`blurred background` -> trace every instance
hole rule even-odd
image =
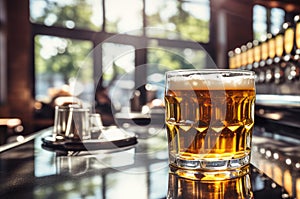
[[[255,71],[257,91],[252,163],[283,187],[295,198],[300,198],[300,147],[300,22],[300,0],[294,0],[125,0],[0,0],[0,145],[17,141],[21,143],[37,131],[53,125],[54,106],[83,102],[89,104],[95,112],[100,112],[104,126],[115,125],[115,116],[125,123],[132,117],[138,117],[134,125],[139,130],[152,130],[138,123],[145,121],[162,125],[164,121],[163,99],[164,89],[164,73],[169,70],[191,68],[240,68]],[[22,169],[31,172],[18,161],[7,164],[2,168],[17,168],[21,165]],[[278,42],[274,51],[274,38],[279,38]],[[15,176],[11,175],[11,182],[15,183]],[[37,164],[41,169],[46,172],[42,164]],[[12,160],[20,158],[18,153]]]
[[[53,124],[53,106],[74,100],[74,97],[95,103],[95,108],[104,113],[118,112],[128,108],[132,111],[140,112],[145,105],[154,106],[160,106],[162,101],[165,71],[183,68],[204,68],[208,67],[229,68],[227,52],[249,41],[260,40],[268,33],[275,33],[280,30],[283,22],[291,20],[300,10],[300,3],[295,0],[277,0],[273,1],[261,0],[155,0],[130,0],[126,1],[110,0],[68,0],[64,1],[52,0],[0,0],[0,118],[18,118],[20,122],[11,126],[23,126],[15,132],[28,134]],[[107,124],[114,123],[108,119]]]

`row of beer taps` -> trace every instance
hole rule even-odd
[[[261,41],[255,40],[248,43],[228,52],[229,64],[229,68],[234,69],[245,69],[254,71],[256,75],[256,84],[274,84],[278,85],[287,82],[292,82],[300,80],[300,15],[296,15],[293,22],[284,22],[281,29],[275,34],[268,33]]]

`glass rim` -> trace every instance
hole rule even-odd
[[[255,72],[254,71],[238,69],[177,69],[179,70],[174,70],[166,71],[166,76],[172,75],[170,76],[177,75],[182,75],[199,74],[204,74],[202,75],[209,74],[223,74],[227,73],[236,74],[236,75],[238,74],[250,76],[254,76],[255,74]]]

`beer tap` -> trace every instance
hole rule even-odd
[[[281,68],[281,64],[283,60],[283,52],[284,46],[283,35],[283,31],[281,31],[277,33],[275,37],[275,47],[276,45],[275,51],[275,55],[276,55],[274,59],[274,80],[275,84],[278,84],[283,83],[284,79],[284,71],[282,67]]]
[[[247,70],[251,70],[253,69],[254,55],[253,50],[253,46],[252,42],[248,42],[246,46],[247,46],[247,53],[246,51],[247,55]]]
[[[295,80],[299,80],[300,72],[300,15],[298,15],[294,17],[294,48],[293,65],[291,66],[290,75],[289,73],[290,79]]]
[[[236,57],[234,51],[233,52],[232,50],[228,52],[229,64],[229,68],[231,69],[235,69],[236,67]]]
[[[270,83],[274,82],[275,77],[274,76],[274,66],[273,64],[276,53],[275,52],[275,39],[271,33],[269,33],[268,35],[267,33],[268,45],[268,58],[266,62],[266,74],[265,79],[266,83]]]
[[[261,59],[261,48],[260,44],[258,40],[254,40],[253,43],[254,58],[253,69],[254,73],[255,71],[255,82],[258,83],[259,83],[259,63]]]
[[[267,37],[264,37],[261,43],[261,59],[259,63],[260,70],[259,75],[259,77],[258,78],[260,83],[264,83],[266,79],[266,63],[268,59],[268,42]]]
[[[295,43],[294,41],[295,33],[294,28],[291,23],[286,22],[286,23],[283,24],[284,32],[284,61],[282,64],[283,69],[284,67],[285,76],[286,80],[291,81],[295,80],[297,75],[296,72],[296,66],[294,60],[295,51],[294,44]]]
[[[241,56],[240,54],[241,58],[241,69],[244,69],[244,71],[247,67],[248,60],[247,59],[247,47],[246,45],[242,45],[241,48]]]
[[[237,68],[240,68],[242,66],[241,61],[241,49],[239,48],[235,48],[234,52],[235,54],[235,65],[236,63],[235,67]]]

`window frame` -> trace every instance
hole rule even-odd
[[[4,104],[6,102],[7,98],[7,71],[6,54],[7,50],[6,44],[6,40],[7,40],[5,32],[6,32],[6,26],[5,19],[6,13],[4,7],[5,9],[5,1],[0,0],[0,50],[1,48],[0,55],[0,105]]]
[[[100,44],[108,40],[115,43],[134,46],[134,48],[140,50],[135,50],[135,67],[147,63],[147,49],[144,47],[151,43],[151,41],[155,40],[159,46],[174,48],[181,48],[183,49],[187,47],[194,50],[206,50],[211,56],[212,50],[212,37],[211,30],[212,18],[210,18],[209,23],[209,31],[210,31],[208,43],[197,42],[185,40],[173,39],[172,40],[168,39],[153,37],[147,37],[146,34],[145,28],[147,28],[146,20],[145,3],[146,0],[142,0],[143,6],[142,12],[143,18],[143,32],[141,36],[132,35],[116,33],[112,33],[106,32],[105,8],[105,4],[106,0],[102,0],[102,17],[103,21],[101,31],[96,31],[84,29],[77,28],[71,29],[66,28],[57,26],[48,26],[41,24],[31,22],[32,36],[32,48],[34,53],[34,38],[37,35],[54,36],[59,37],[80,40],[84,40],[89,41],[93,43],[93,48],[98,49],[95,56],[94,52],[93,62],[94,80],[97,80],[96,74],[101,74],[102,70],[102,53],[98,51],[102,48],[95,48]],[[139,71],[139,74],[135,74],[135,85],[142,85],[146,84],[147,78],[147,71]],[[33,67],[32,65],[33,79],[33,96],[35,99],[35,74],[34,70],[35,66],[34,60],[35,60],[34,54],[32,52]],[[141,96],[140,96],[142,104],[146,104],[146,97],[145,90],[141,90]],[[210,17],[212,11],[210,2]],[[101,79],[100,80],[99,84],[102,84]],[[117,38],[113,36],[118,35]],[[146,81],[144,82],[137,82],[139,81]],[[99,83],[96,81],[95,85]],[[141,50],[140,47],[143,47]]]

